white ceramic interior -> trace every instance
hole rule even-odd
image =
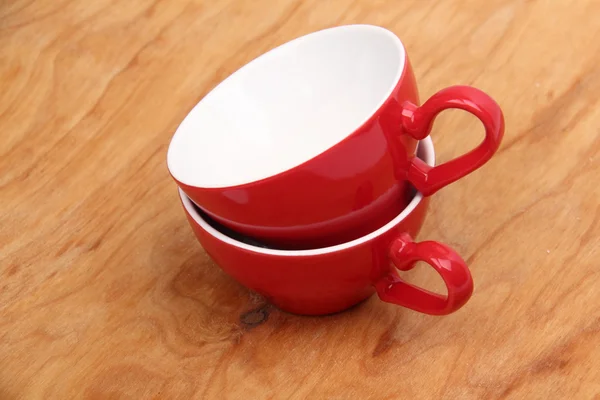
[[[233,246],[241,248],[257,253],[281,256],[306,256],[330,253],[353,247],[379,236],[392,229],[396,226],[413,211],[422,200],[424,196],[418,191],[405,209],[396,217],[391,221],[379,229],[367,235],[349,242],[324,248],[303,250],[282,250],[266,248],[251,245],[234,239],[220,232],[211,226],[199,213],[193,203],[180,188],[179,193],[184,206],[187,212],[191,215],[195,222],[210,234],[219,240]],[[430,166],[435,166],[435,152],[431,138],[429,136],[419,142],[417,152],[418,156]]]
[[[228,77],[203,98],[184,119],[173,136],[167,155],[168,168],[175,179],[187,185],[205,188],[220,188],[240,185],[270,177],[299,165],[322,153],[349,135],[370,118],[389,96],[401,77],[405,62],[405,50],[398,37],[384,28],[368,25],[346,25],[315,32],[288,42],[258,57]]]

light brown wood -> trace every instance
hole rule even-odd
[[[588,399],[600,396],[600,81],[600,2],[593,0],[468,1],[398,0],[309,1],[107,0],[7,0],[0,2],[0,399],[428,399]],[[460,311],[447,317],[425,316],[381,302],[376,296],[347,312],[323,318],[297,317],[274,309],[230,279],[203,252],[187,224],[166,166],[166,149],[174,129],[195,102],[235,69],[277,44],[324,27],[356,22],[380,24],[396,32],[407,46],[424,99],[449,84],[470,84],[489,92],[503,107],[507,124],[505,140],[497,156],[482,169],[436,194],[421,237],[449,243],[469,261],[476,287],[471,301]],[[460,112],[448,112],[439,119],[432,134],[441,162],[476,144],[483,132],[477,121]],[[439,289],[438,277],[426,268],[418,268],[407,279]]]

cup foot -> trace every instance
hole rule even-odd
[[[269,299],[268,301],[280,310],[287,313],[299,316],[329,316],[348,311],[358,306],[370,298],[375,292],[373,289],[354,298],[343,301],[338,300],[330,301],[312,301],[308,303],[296,300],[292,301]]]

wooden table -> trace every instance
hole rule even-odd
[[[0,2],[0,399],[470,399],[474,398],[587,399],[600,397],[600,26],[598,0],[463,1],[393,0],[316,1],[100,0],[13,0]],[[476,286],[472,300],[459,312],[442,318],[423,315],[382,302],[375,296],[348,312],[322,318],[296,317],[276,310],[229,278],[202,251],[185,219],[166,166],[166,150],[173,131],[192,106],[217,83],[245,63],[278,44],[311,31],[345,23],[372,23],[388,27],[402,38],[411,57],[423,99],[449,84],[471,84],[491,94],[503,107],[507,124],[505,139],[496,157],[479,171],[436,194],[421,237],[450,243],[470,263]],[[440,162],[475,145],[483,133],[478,121],[462,112],[447,112],[437,122],[432,133]],[[418,268],[406,278],[427,287],[441,288],[440,279],[429,268]]]

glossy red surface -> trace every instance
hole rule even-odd
[[[390,246],[390,257],[395,266],[402,271],[406,271],[412,269],[417,261],[424,261],[434,268],[441,276],[447,286],[447,297],[415,286],[405,282],[396,275],[392,274],[387,275],[375,284],[379,296],[382,300],[403,306],[420,312],[437,315],[448,314],[461,307],[467,302],[473,292],[473,284],[471,275],[464,261],[452,249],[445,245],[434,241],[426,241],[416,244],[407,233],[402,233]]]
[[[453,108],[464,110],[471,113],[481,121],[485,129],[485,138],[477,148],[465,154],[443,164],[431,167],[426,164],[418,158],[413,159],[409,170],[408,179],[420,192],[427,196],[432,194],[447,185],[467,175],[483,165],[492,157],[499,147],[504,133],[504,120],[502,111],[496,102],[486,94],[478,89],[467,86],[453,86],[437,92],[420,107],[408,102],[403,104],[403,119],[402,123],[404,130],[416,138],[422,139],[429,135],[435,117],[444,110]]]
[[[444,315],[455,311],[465,304],[471,295],[473,287],[471,276],[463,260],[447,246],[434,242],[414,243],[411,238],[417,235],[423,223],[428,205],[428,198],[420,196],[415,208],[403,218],[368,240],[351,242],[349,246],[336,246],[316,254],[311,251],[275,251],[271,254],[259,247],[232,244],[200,224],[206,220],[180,190],[188,220],[197,238],[206,251],[223,270],[243,285],[261,294],[280,309],[296,314],[315,315],[328,314],[344,310],[364,300],[377,291],[381,300],[433,315]],[[425,261],[438,271],[446,283],[449,295],[443,296],[414,287],[400,279],[392,265],[404,270],[409,269],[419,260]]]
[[[489,160],[499,147],[504,131],[504,120],[499,106],[486,94],[474,88],[463,86],[450,87],[437,93],[420,107],[416,83],[410,63],[406,56],[404,72],[390,97],[365,124],[329,150],[297,167],[266,179],[240,186],[225,188],[199,188],[177,182],[190,198],[214,219],[233,230],[258,239],[275,247],[294,249],[325,247],[353,240],[379,228],[396,216],[407,203],[408,181],[425,194],[429,195],[475,170]],[[432,169],[415,156],[416,141],[427,136],[437,114],[448,108],[459,108],[472,113],[482,121],[486,130],[485,140],[473,151]]]
[[[178,184],[192,200],[214,219],[236,231],[256,238],[277,247],[288,248],[315,248],[345,242],[364,235],[384,225],[400,212],[407,203],[408,184],[406,180],[407,171],[416,148],[417,140],[402,132],[401,104],[407,101],[418,103],[417,87],[410,64],[407,59],[404,71],[392,94],[383,105],[364,125],[324,153],[292,169],[272,177],[245,185],[227,188],[208,188],[190,187],[178,181]]]

